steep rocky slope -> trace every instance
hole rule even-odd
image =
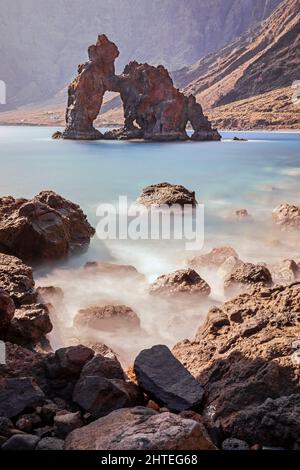
[[[182,69],[174,74],[175,81],[187,92],[195,94],[206,109],[213,108],[285,87],[291,87],[293,81],[299,79],[300,73],[300,0],[285,0],[270,17],[259,26],[223,49],[202,59],[189,68]]]
[[[0,22],[1,39],[0,50],[1,59],[0,79],[6,81],[8,96],[6,109],[22,104],[37,102],[50,98],[67,84],[73,76],[74,68],[86,58],[82,54],[84,46],[90,44],[99,33],[105,33],[120,45],[121,59],[118,65],[118,72],[133,58],[141,62],[162,63],[173,70],[191,63],[197,59],[224,46],[257,22],[268,16],[273,9],[279,4],[280,0],[190,0],[186,3],[179,0],[147,0],[89,0],[88,4],[81,0],[57,0],[50,2],[46,0],[15,0],[11,2],[0,0],[1,13]]]

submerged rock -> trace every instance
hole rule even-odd
[[[239,220],[243,220],[248,219],[251,217],[247,209],[239,209],[234,212],[235,217]]]
[[[175,185],[168,183],[164,182],[146,187],[143,190],[137,201],[138,203],[142,204],[147,207],[157,207],[165,205],[169,206],[178,205],[182,207],[185,205],[189,205],[196,208],[197,202],[195,196],[195,192],[189,190],[183,186],[179,185]]]
[[[175,355],[197,379],[205,390],[202,414],[221,424],[225,437],[234,437],[245,441],[250,445],[259,444],[269,446],[280,446],[291,448],[298,439],[300,428],[299,416],[300,412],[299,355],[295,348],[299,335],[299,318],[300,282],[287,287],[255,288],[225,303],[222,307],[211,310],[205,323],[198,331],[193,341],[186,340],[177,344],[173,350]]]
[[[167,408],[172,411],[178,412],[199,407],[202,401],[203,395],[203,389],[200,385],[173,355],[167,346],[158,345],[151,348],[143,350],[136,358],[134,364],[134,370],[138,383],[145,393],[158,404]]]
[[[155,282],[151,286],[149,292],[153,295],[157,295],[166,297],[187,296],[197,296],[205,298],[210,295],[211,290],[206,281],[201,278],[197,272],[191,269],[182,269],[169,274],[159,276]]]
[[[275,224],[280,226],[282,229],[287,230],[300,229],[300,206],[293,205],[287,204],[282,204],[273,210],[272,217],[273,215],[273,220]]]
[[[130,330],[140,328],[140,321],[136,313],[129,307],[125,305],[105,305],[103,306],[95,306],[80,310],[74,320],[74,325],[79,328],[82,327],[103,330],[111,330],[123,328]]]
[[[195,256],[187,261],[188,265],[193,268],[206,267],[221,267],[225,261],[229,258],[233,257],[238,259],[238,255],[236,251],[232,247],[228,246],[223,246],[225,247],[220,247],[212,249],[209,253]]]
[[[199,423],[168,412],[164,413],[158,413],[150,408],[139,407],[128,409],[123,409],[115,411],[104,417],[78,430],[73,431],[67,438],[65,444],[65,450],[166,450],[170,451],[175,450],[203,450],[214,449],[212,442],[203,434],[203,430]]]
[[[5,210],[0,211],[0,249],[6,253],[18,256],[23,260],[48,259],[53,259],[65,256],[72,250],[86,246],[95,232],[88,222],[86,217],[79,206],[63,198],[52,191],[43,191],[32,199],[27,201],[21,200],[13,200],[10,205],[5,204]],[[0,202],[0,207],[3,206],[1,197]]]

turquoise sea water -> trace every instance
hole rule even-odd
[[[44,127],[13,127],[0,127],[0,195],[31,197],[42,190],[51,189],[80,205],[93,225],[97,224],[96,208],[99,203],[116,201],[121,194],[134,201],[145,186],[164,181],[181,184],[196,192],[197,200],[205,205],[205,251],[214,246],[232,245],[244,260],[267,261],[289,257],[300,261],[299,239],[280,235],[271,224],[272,209],[283,202],[300,204],[300,133],[238,132],[222,132],[223,142],[148,143],[103,141],[91,142],[55,141],[50,138],[55,129]],[[95,237],[86,253],[60,263],[59,267],[42,266],[37,269],[37,275],[43,283],[59,281],[62,271],[66,277],[66,269],[82,266],[86,260],[103,259],[134,265],[151,279],[162,273],[181,266],[186,255],[182,247],[171,243],[157,243],[117,241],[113,243],[104,243]],[[247,222],[236,221],[231,215],[234,210],[246,208],[253,217]],[[236,135],[247,138],[249,142],[234,142],[230,139]],[[176,336],[164,340],[172,344]],[[61,283],[67,283],[65,276]],[[217,286],[214,294],[218,297]]]

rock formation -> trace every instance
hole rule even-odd
[[[274,223],[279,226],[284,230],[288,231],[289,230],[300,229],[300,206],[293,205],[287,204],[282,204],[274,209],[272,214]]]
[[[174,412],[179,412],[200,407],[203,396],[203,388],[172,354],[166,346],[158,345],[151,348],[141,351],[135,360],[134,365],[134,371],[136,375],[138,383],[143,391],[159,405],[165,407]]]
[[[173,352],[198,380],[205,389],[203,414],[211,417],[215,424],[220,423],[224,437],[233,437],[244,440],[251,445],[258,444],[293,448],[299,439],[300,427],[300,398],[299,369],[300,359],[298,350],[300,282],[287,287],[261,288],[253,287],[249,293],[245,293],[226,303],[221,307],[211,309],[205,323],[198,331],[193,341],[186,340],[176,345]]]
[[[66,450],[169,450],[209,450],[216,449],[201,425],[190,419],[186,419],[180,416],[166,412],[164,413],[159,413],[148,408],[140,407],[136,407],[131,409],[124,409],[115,411],[108,416],[100,419],[79,430],[75,430],[67,437],[65,445]]]
[[[0,198],[0,251],[16,256],[28,261],[59,258],[65,256],[71,251],[86,246],[94,234],[94,230],[89,224],[85,215],[79,206],[65,199],[52,191],[43,191],[30,200],[5,197]]]
[[[119,76],[115,75],[114,62],[119,54],[117,46],[104,35],[99,35],[95,45],[90,46],[88,50],[89,61],[78,67],[78,76],[70,85],[68,91],[68,104],[66,114],[66,128],[61,136],[65,139],[80,139],[85,140],[100,139],[104,136],[92,126],[100,111],[104,94],[108,90],[120,93],[124,109],[124,129],[109,131],[104,137],[108,139],[123,139],[142,138],[148,140],[168,141],[173,140],[187,140],[186,126],[189,122],[194,130],[191,140],[220,140],[220,136],[216,130],[212,128],[210,123],[203,113],[202,108],[193,95],[186,96],[173,86],[173,82],[166,68],[161,65],[156,67],[145,63],[130,62],[125,68],[123,74]],[[53,137],[57,139],[60,135],[56,132]]]
[[[203,267],[221,267],[230,257],[238,258],[238,254],[232,247],[228,246],[213,248],[210,252],[202,255],[197,255],[187,260],[187,264],[191,267],[196,269]]]
[[[95,306],[80,310],[74,320],[74,325],[80,328],[90,328],[102,330],[109,330],[109,331],[120,328],[127,330],[136,329],[140,327],[140,321],[136,313],[129,307],[125,305],[104,305],[100,306]]]
[[[210,287],[205,280],[202,279],[196,271],[189,269],[178,270],[173,273],[159,276],[155,282],[151,286],[149,291],[151,295],[156,295],[164,297],[183,297],[196,296],[201,298],[205,298],[209,296],[211,291]]]
[[[118,57],[119,52],[115,44],[109,41],[105,35],[99,35],[96,44],[89,47],[88,51],[89,61],[84,64],[78,66],[78,77],[70,83],[68,90],[68,104],[66,112],[66,128],[63,134],[63,138],[68,139],[73,139],[90,140],[102,138],[102,134],[93,127],[93,123],[100,111],[103,99],[104,93],[112,87],[109,84],[110,79],[114,76],[114,61]]]
[[[247,290],[250,287],[254,285],[260,286],[271,287],[273,283],[272,277],[270,272],[266,266],[260,265],[256,265],[251,263],[247,263],[239,262],[236,266],[226,277],[224,281],[224,290],[227,296],[232,296]]]
[[[181,185],[175,185],[165,182],[156,184],[145,187],[142,192],[137,201],[138,203],[142,204],[147,207],[158,207],[163,205],[172,206],[176,204],[182,207],[185,205],[189,205],[195,207],[197,203],[195,196],[195,192],[188,189]]]

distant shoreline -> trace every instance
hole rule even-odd
[[[222,132],[248,132],[257,133],[261,132],[262,133],[266,132],[288,134],[286,133],[300,134],[300,129],[281,129],[283,128],[276,129],[272,128],[272,129],[268,128],[262,129],[263,128],[255,129],[245,129],[229,128],[229,129],[218,127],[218,130]],[[34,127],[57,128],[58,131],[64,128],[64,126],[57,125],[52,124],[46,124],[24,123],[4,123],[0,122],[0,127]],[[104,124],[100,126],[96,126],[97,129],[106,128],[114,128],[123,127],[123,125],[118,123],[114,124],[108,124],[102,123]]]

